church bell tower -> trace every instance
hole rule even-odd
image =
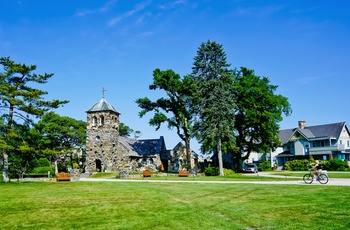
[[[94,104],[91,108],[86,111],[87,115],[86,140],[86,166],[85,171],[91,174],[95,172],[116,171],[119,163],[117,149],[118,145],[119,131],[119,117],[120,113],[109,103],[105,100],[104,95],[104,89],[102,89],[102,99],[98,102]]]

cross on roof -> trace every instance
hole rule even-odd
[[[101,91],[102,93],[102,98],[104,98],[104,92],[106,91],[103,86]]]

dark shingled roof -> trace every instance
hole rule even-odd
[[[99,102],[95,103],[90,109],[86,111],[87,113],[96,112],[107,111],[111,111],[115,113],[120,114],[112,105],[105,100],[105,98],[102,98]]]
[[[287,143],[292,136],[293,136],[295,132],[298,132],[307,139],[309,140],[316,139],[320,139],[339,138],[340,135],[343,129],[343,127],[347,124],[344,122],[340,122],[338,123],[328,124],[312,126],[307,126],[302,129],[298,128],[282,130],[280,130],[279,135],[280,138],[282,143],[283,144]]]
[[[162,152],[162,148],[163,144],[165,145],[163,136],[162,136],[158,139],[137,140],[124,137],[120,136],[119,139],[119,143],[120,143],[125,147],[128,152],[129,157],[130,156],[139,157],[149,157],[154,155],[159,154]]]

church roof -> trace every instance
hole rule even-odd
[[[119,139],[119,143],[121,143],[128,152],[129,157],[130,156],[139,157],[150,157],[159,154],[163,155],[165,150],[162,148],[165,148],[164,137],[162,136],[158,139],[154,139],[138,140],[132,139],[125,137],[120,136]]]
[[[89,113],[94,112],[111,111],[115,113],[121,114],[112,106],[112,105],[105,100],[105,98],[102,98],[99,102],[95,103],[90,109],[85,112]]]

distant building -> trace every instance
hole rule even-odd
[[[279,131],[279,137],[281,141],[281,146],[278,146],[275,151],[268,153],[262,153],[252,152],[249,157],[244,163],[260,163],[267,160],[271,161],[271,168],[276,165],[283,166],[288,161],[296,159],[308,159],[312,157],[319,160],[327,160],[337,158],[346,161],[350,161],[350,134],[348,126],[345,122],[312,126],[307,126],[306,121],[298,121],[298,128],[287,129]],[[223,155],[223,159],[224,167],[231,168],[234,163],[232,160],[232,155],[231,153]],[[212,160],[216,161],[216,156],[213,154]]]
[[[335,158],[341,159],[346,161],[350,161],[350,133],[346,122],[342,122],[330,124],[311,126],[307,126],[306,121],[299,121],[297,128],[281,130],[280,129],[279,136],[282,143],[281,147],[271,154],[272,160],[276,160],[279,165],[284,165],[285,162],[295,159],[307,159],[312,156],[314,159],[323,160],[327,160]]]
[[[182,143],[180,142],[171,150],[170,151],[168,159],[169,159],[168,171],[171,172],[176,172],[179,170],[183,169],[184,167],[188,167],[198,169],[199,167],[199,163],[201,160],[200,156],[193,151],[191,151],[191,162],[187,162],[186,151],[186,146]]]
[[[167,150],[163,136],[158,139],[154,139],[138,140],[120,136],[119,133],[119,117],[120,113],[109,103],[103,98],[86,111],[87,115],[86,157],[85,168],[85,172],[90,173],[96,172],[117,171],[124,169],[131,171],[142,171],[146,169],[153,171],[169,171],[169,161],[181,163],[175,165],[181,166],[183,159],[179,144],[172,150]],[[195,164],[195,157],[191,162],[191,166]],[[176,153],[179,158],[174,157],[173,153]],[[174,170],[173,164],[171,162],[171,170]]]

